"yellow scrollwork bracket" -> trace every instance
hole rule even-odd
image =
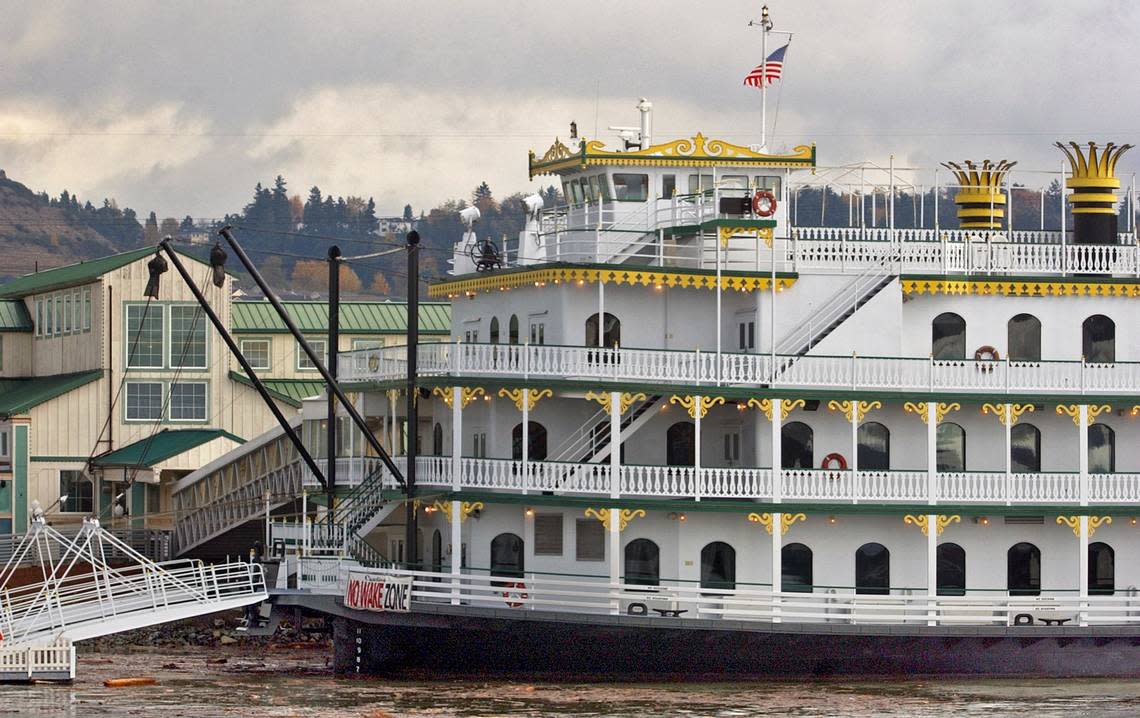
[[[619,398],[619,413],[623,415],[635,401],[644,401],[648,398],[645,393],[637,392],[639,393],[623,392]]]
[[[1072,420],[1074,424],[1079,426],[1080,422],[1080,405],[1074,404],[1068,405],[1058,405],[1055,412],[1059,415],[1068,415]],[[1106,404],[1101,405],[1088,405],[1087,410],[1087,425],[1092,426],[1095,422],[1096,418],[1100,415],[1111,410],[1111,406]]]
[[[484,502],[469,502],[463,501],[460,506],[461,514],[461,522],[466,520],[468,516],[477,511],[481,511],[484,507]]]
[[[622,509],[617,510],[618,530],[623,532],[627,527],[629,522],[636,518],[642,518],[646,516],[646,511],[643,509]],[[610,509],[606,508],[599,509],[587,508],[583,514],[588,518],[594,518],[600,521],[608,532],[611,528],[611,520],[613,513]]]
[[[793,524],[794,524],[798,521],[806,521],[806,515],[803,513],[781,513],[781,535],[785,535]]]
[[[1096,529],[1103,525],[1111,525],[1112,521],[1112,516],[1090,516],[1088,520],[1088,534],[1090,537],[1094,534]]]
[[[903,521],[907,524],[912,524],[920,528],[923,535],[928,537],[930,526],[930,515],[905,515]],[[935,527],[936,535],[941,535],[946,527],[953,523],[960,523],[960,516],[956,515],[937,515],[935,518]]]
[[[935,423],[940,424],[949,412],[961,409],[960,403],[954,402],[949,403],[939,403],[935,405]],[[926,404],[922,403],[906,402],[904,405],[904,411],[918,415],[924,423],[928,423],[928,414]]]
[[[754,512],[748,514],[747,518],[749,522],[757,523],[763,526],[769,535],[771,535],[773,531],[773,515],[767,512],[759,514]]]
[[[904,524],[912,524],[920,528],[922,533],[924,536],[928,535],[928,527],[929,519],[928,515],[912,515],[908,514],[903,517]]]
[[[773,514],[765,512],[766,513],[749,513],[747,516],[748,521],[762,525],[770,536],[774,532],[774,518]],[[793,524],[799,521],[806,521],[806,515],[803,513],[781,513],[780,526],[781,535],[785,535]]]
[[[764,399],[749,398],[746,404],[749,407],[758,409],[764,412],[769,421],[772,419],[772,401],[766,398]]]
[[[692,419],[696,419],[699,413],[700,418],[704,418],[711,407],[719,404],[723,405],[725,401],[723,397],[691,396],[683,396],[673,395],[670,399],[670,403],[675,403],[686,409]]]
[[[439,396],[449,409],[453,406],[453,393],[451,387],[435,387],[432,391],[433,395]]]
[[[868,412],[874,409],[881,408],[881,402],[877,401],[866,402],[864,401],[841,401],[831,400],[828,404],[828,409],[832,411],[839,411],[843,413],[846,419],[850,422],[854,414],[856,423],[861,422]]]
[[[946,527],[953,523],[959,523],[961,519],[959,515],[937,515],[937,535],[941,535]]]
[[[1088,422],[1087,422],[1090,426],[1094,424],[1097,417],[1104,413],[1111,411],[1111,406],[1106,404],[1101,405],[1089,405],[1087,410]]]
[[[511,389],[501,388],[497,394],[501,397],[507,398],[514,402],[518,410],[522,411],[524,400],[525,399],[528,411],[533,411],[539,400],[545,397],[551,397],[554,393],[549,389],[537,390],[533,389],[526,391],[522,389]]]
[[[449,523],[452,515],[452,507],[451,502],[447,502],[435,501],[433,504],[433,508],[443,513]]]
[[[984,414],[994,414],[1002,425],[1008,424],[1012,426],[1016,424],[1022,414],[1035,411],[1034,405],[1030,404],[991,404],[987,403],[982,406],[981,412]]]
[[[479,395],[485,395],[484,389],[480,387],[476,387],[472,388],[462,387],[460,395],[460,408],[463,409]]]
[[[1071,528],[1075,536],[1079,536],[1080,531],[1079,524],[1080,524],[1078,516],[1058,516],[1055,522],[1059,525],[1066,525]]]
[[[604,411],[608,414],[611,410],[611,394],[608,392],[604,392],[596,393],[592,391],[588,391],[585,395],[585,399],[594,401],[601,405]]]

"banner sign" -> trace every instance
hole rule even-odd
[[[399,612],[410,612],[411,605],[412,577],[399,577],[377,574],[350,572],[343,603],[347,608],[380,612],[388,611]]]

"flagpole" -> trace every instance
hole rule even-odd
[[[762,58],[761,77],[762,109],[762,118],[761,151],[767,153],[767,140],[766,136],[767,130],[766,110],[767,104],[767,90],[768,86],[766,65],[768,56],[767,49],[767,37],[772,25],[769,15],[768,6],[764,5],[762,8],[762,17],[760,22],[762,31]]]

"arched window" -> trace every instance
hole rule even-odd
[[[803,468],[812,468],[814,464],[813,441],[813,429],[802,422],[791,422],[782,426],[781,453],[781,467],[786,469]]]
[[[1041,558],[1040,551],[1035,545],[1025,542],[1014,544],[1007,552],[1007,588],[1010,594],[1016,596],[1035,596],[1040,594],[1041,582]]]
[[[693,466],[695,462],[695,432],[694,423],[684,421],[673,424],[667,431],[667,442],[666,447],[667,451],[666,464],[670,466]]]
[[[1088,545],[1088,595],[1113,595],[1115,590],[1115,568],[1114,549],[1106,543],[1100,542],[1095,542]]]
[[[499,321],[497,317],[492,317],[489,329],[490,343],[494,344],[498,344],[500,340],[500,334]]]
[[[621,340],[621,323],[617,317],[607,312],[604,316],[604,325],[602,329],[601,343],[599,343],[599,337],[598,314],[594,314],[587,318],[585,329],[585,346],[610,348],[619,347]]]
[[[881,544],[872,542],[859,547],[855,555],[855,578],[857,594],[887,595],[890,591],[890,557],[889,550]]]
[[[432,571],[439,573],[442,571],[442,537],[441,533],[438,529],[433,532],[432,541],[431,555]]]
[[[528,461],[541,461],[547,458],[547,431],[543,425],[537,422],[532,421],[528,423]],[[522,422],[513,427],[512,436],[512,459],[518,461],[522,459]]]
[[[1011,318],[1007,324],[1007,359],[1014,361],[1041,361],[1041,323],[1036,317],[1030,314],[1022,313]]]
[[[958,472],[965,471],[966,461],[966,436],[963,428],[954,422],[946,422],[939,425],[937,429],[937,447],[936,451],[937,461],[937,472]]]
[[[523,540],[513,533],[503,533],[495,537],[491,542],[491,573],[496,576],[523,577],[524,563]]]
[[[1113,320],[1103,315],[1094,315],[1087,318],[1082,325],[1082,353],[1087,363],[1110,363],[1115,362],[1115,324]]]
[[[1115,473],[1115,431],[1110,427],[1099,423],[1088,426],[1088,473]]]
[[[801,543],[791,543],[783,547],[781,553],[781,590],[785,592],[802,592],[809,593],[813,592],[813,553],[809,547]]]
[[[434,426],[432,437],[432,447],[433,455],[438,456],[442,456],[444,447],[443,440],[443,432],[441,424],[437,422]]]
[[[517,315],[512,315],[509,320],[508,335],[508,342],[512,345],[517,345],[519,342],[519,321]]]
[[[625,584],[658,586],[660,579],[660,565],[659,548],[656,543],[648,539],[641,538],[629,542],[625,548]]]
[[[857,435],[858,445],[858,469],[865,470],[887,471],[890,467],[890,436],[889,431],[883,424],[876,422],[867,422],[859,426]]]
[[[944,543],[937,546],[936,572],[936,595],[959,596],[965,595],[966,581],[966,556],[965,551],[960,545],[953,543]]]
[[[1036,473],[1041,471],[1041,433],[1033,424],[1025,423],[1013,426],[1010,431],[1010,447],[1012,472],[1023,473],[1029,472]]]
[[[932,354],[934,359],[965,359],[966,353],[966,324],[964,318],[954,313],[948,312],[936,316],[932,322]]]
[[[702,588],[725,589],[730,590],[735,589],[735,550],[729,544],[722,542],[711,542],[703,548],[701,554],[701,577],[700,584]]]

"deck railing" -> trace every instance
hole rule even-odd
[[[1140,383],[1140,362],[1027,361],[846,356],[776,354],[774,365],[771,355],[631,348],[606,348],[551,345],[513,345],[466,343],[425,343],[419,345],[418,371],[420,376],[532,378],[634,382],[708,386],[712,396],[717,386],[733,386],[848,390],[855,391],[908,391],[992,393],[1134,394]],[[406,375],[406,348],[401,345],[341,353],[339,361],[340,378],[350,382],[403,380]]]

